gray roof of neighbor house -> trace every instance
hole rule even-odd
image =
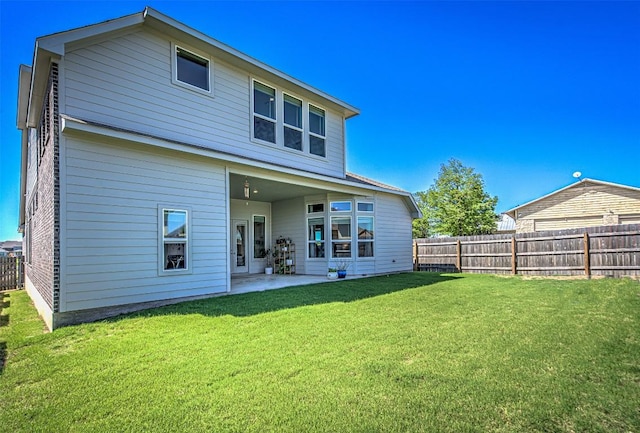
[[[501,232],[514,231],[516,230],[516,223],[514,219],[508,215],[504,213],[500,215],[500,218],[497,223],[497,231]]]
[[[515,219],[516,217],[516,211],[532,204],[548,198],[559,193],[568,189],[583,185],[590,184],[602,185],[615,187],[622,188],[634,191],[640,191],[640,188],[619,184],[603,181],[592,179],[586,178],[578,181],[565,187],[561,188],[543,196],[520,205],[506,211],[504,213]]]

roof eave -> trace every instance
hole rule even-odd
[[[191,39],[184,42],[196,45],[206,44],[205,49],[213,49],[215,56],[224,61],[249,72],[261,76],[285,87],[295,86],[297,91],[303,96],[310,96],[321,99],[335,110],[340,112],[348,119],[361,113],[359,109],[295,78],[215,39],[176,20],[148,6],[143,13],[146,25],[170,36]]]

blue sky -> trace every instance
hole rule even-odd
[[[429,189],[447,159],[456,158],[483,175],[488,193],[499,196],[497,211],[504,211],[575,182],[572,173],[579,170],[585,177],[640,187],[640,2],[483,2],[305,2],[121,1],[19,2],[0,0],[1,81],[0,168],[0,240],[20,238],[17,232],[19,192],[20,136],[15,126],[18,65],[31,63],[36,37],[142,11],[147,5],[361,109],[361,114],[347,122],[347,170],[414,192]]]

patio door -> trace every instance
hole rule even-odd
[[[248,273],[248,260],[249,258],[247,253],[248,237],[248,220],[232,220],[231,241],[231,272],[235,274],[238,273]]]

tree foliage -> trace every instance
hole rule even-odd
[[[414,220],[413,229],[414,237],[425,237],[436,234],[442,235],[457,236],[487,234],[495,232],[498,217],[494,211],[498,200],[497,196],[492,197],[484,189],[485,185],[481,174],[475,172],[473,168],[465,167],[458,159],[450,159],[447,164],[442,164],[437,178],[432,186],[426,191],[416,192],[415,198],[423,214],[421,219]]]

